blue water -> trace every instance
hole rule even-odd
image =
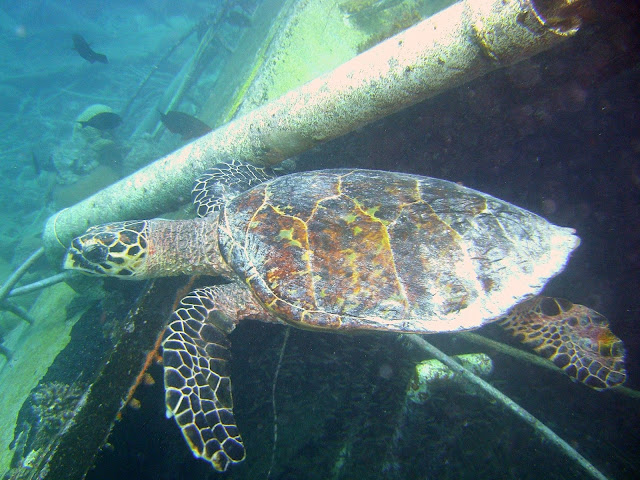
[[[604,314],[627,348],[627,387],[639,390],[640,244],[640,13],[635,6],[595,1],[581,32],[555,49],[492,73],[296,157],[297,170],[347,166],[407,172],[457,181],[538,213],[554,223],[575,228],[582,241],[564,273],[549,283],[545,293],[586,305]],[[184,144],[180,137],[149,121],[174,77],[199,45],[199,30],[186,38],[165,61],[159,61],[202,19],[219,16],[225,1],[137,1],[7,1],[0,6],[0,283],[41,244],[40,235],[47,217]],[[582,479],[587,474],[512,415],[481,396],[454,386],[435,392],[430,403],[403,409],[406,388],[415,363],[425,357],[390,335],[345,336],[293,330],[284,351],[275,395],[272,387],[284,336],[283,327],[245,321],[232,335],[235,413],[247,448],[247,459],[224,478],[265,478],[270,468],[272,479],[432,478],[437,479]],[[563,377],[488,350],[496,365],[490,382],[546,423],[611,479],[640,478],[640,402],[618,392],[595,392]],[[158,382],[138,389],[139,410],[127,407],[87,478],[189,479],[222,478],[207,463],[193,458],[173,420],[165,419],[161,365],[152,365],[150,373]],[[176,108],[209,122],[203,115],[204,104],[233,47],[252,27],[223,20],[219,47]],[[122,116],[122,125],[99,134],[100,146],[90,150],[75,121],[88,106],[101,103]],[[90,354],[97,359],[109,352],[107,327],[94,328],[103,311],[127,311],[137,298],[124,287],[106,283],[107,299],[119,305],[94,304],[96,314],[77,328],[105,340],[104,351]],[[89,63],[71,48],[73,33],[82,34],[94,51],[106,55],[109,63]],[[37,262],[22,281],[27,283],[59,272],[58,260]],[[479,349],[444,334],[433,342],[451,354]],[[0,313],[0,342],[21,322],[5,310]],[[226,2],[251,16],[261,1]],[[273,444],[273,401],[277,406],[278,439]],[[71,380],[74,367],[61,361],[55,372],[67,369]],[[504,341],[497,327],[485,332]],[[15,301],[27,309],[33,297]],[[82,336],[77,336],[75,350],[83,350]],[[95,337],[86,347],[96,348]],[[18,432],[0,432],[13,438]]]

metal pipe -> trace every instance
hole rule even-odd
[[[49,256],[60,254],[72,238],[94,224],[127,219],[154,217],[187,201],[194,176],[211,167],[221,159],[230,157],[251,162],[274,164],[294,155],[500,67],[516,62],[548,48],[566,36],[575,33],[580,25],[579,8],[584,0],[509,0],[465,0],[448,8],[368,50],[330,72],[235,120],[202,137],[75,205],[57,213],[48,220],[43,235],[44,244]]]

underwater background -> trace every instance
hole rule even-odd
[[[44,1],[2,2],[0,13],[0,285],[40,246],[44,223],[52,215],[234,118],[329,70],[380,41],[451,4],[446,1],[389,0],[99,1]],[[605,315],[626,348],[627,388],[640,390],[640,12],[635,2],[590,1],[581,31],[548,51],[490,73],[288,160],[287,171],[351,167],[407,172],[455,181],[532,211],[554,223],[575,228],[582,241],[564,272],[548,284],[544,293],[587,305]],[[410,478],[585,479],[585,473],[510,413],[478,394],[455,385],[436,389],[425,404],[407,404],[406,395],[415,364],[425,356],[392,334],[347,336],[291,329],[285,345],[285,327],[243,321],[231,335],[235,412],[247,449],[247,460],[223,475],[193,456],[172,419],[165,418],[161,365],[152,361],[130,404],[123,409],[86,478],[90,480],[124,478],[153,479],[255,478],[292,479]],[[116,347],[134,305],[170,307],[183,283],[165,283],[152,297],[146,284],[84,278],[0,301],[0,476],[30,479],[40,467],[34,459],[62,436],[72,411]],[[428,339],[450,354],[486,350],[495,362],[490,382],[557,432],[610,479],[640,478],[640,399],[614,391],[596,392],[559,375],[449,335],[432,335]],[[21,286],[60,273],[60,259],[42,257],[22,277]],[[498,327],[488,326],[482,333],[509,344]],[[140,361],[121,357],[122,369],[141,370]],[[189,218],[194,215],[187,200],[183,209],[168,216]],[[274,446],[273,403],[277,404],[278,437]],[[126,390],[112,390],[117,402]],[[57,478],[46,470],[41,478]]]

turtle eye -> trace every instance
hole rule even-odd
[[[95,264],[100,264],[105,262],[107,258],[108,254],[108,249],[103,245],[97,244],[93,244],[87,246],[82,253],[83,257],[88,261]]]

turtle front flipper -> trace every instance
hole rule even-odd
[[[549,359],[570,377],[598,390],[614,387],[623,384],[626,379],[624,360],[625,351],[622,341],[611,332],[607,318],[595,311],[582,305],[574,304],[566,300],[548,297],[535,297],[514,307],[500,323],[508,331],[521,341],[531,347],[542,356]]]
[[[198,216],[205,217],[218,210],[224,205],[243,192],[254,186],[274,178],[277,174],[269,167],[259,167],[249,163],[233,159],[224,162],[220,162],[197,178],[192,189],[192,200],[196,209]]]
[[[241,462],[245,456],[245,450],[232,412],[233,404],[229,373],[230,345],[227,335],[234,327],[234,322],[216,308],[221,287],[206,287],[194,291],[183,298],[172,316],[163,343],[163,353],[165,396],[168,416],[174,416],[195,456],[208,460],[217,471],[225,471],[230,464]]]

